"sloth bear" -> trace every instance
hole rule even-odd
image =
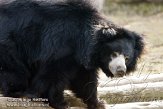
[[[106,19],[95,9],[88,3],[86,1],[76,0],[51,4],[43,2],[28,0],[17,0],[11,3],[0,6],[0,89],[4,96],[17,97],[25,96],[32,97],[41,97],[48,98],[50,105],[56,109],[67,109],[67,104],[64,100],[63,91],[68,88],[78,97],[82,99],[87,105],[88,109],[100,109],[104,108],[103,103],[98,101],[97,94],[98,70],[100,67],[108,77],[121,77],[128,74],[130,72],[135,70],[137,62],[143,52],[144,44],[142,36],[134,32],[127,30],[116,25]]]

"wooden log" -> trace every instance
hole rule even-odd
[[[151,82],[149,83],[153,82],[151,83],[155,82],[159,82],[163,81],[163,73],[161,74],[135,74],[132,76],[128,76],[120,78],[111,78],[113,79],[106,77],[102,72],[100,75],[99,83],[99,87],[107,87],[118,86],[130,84],[136,84],[147,83]]]
[[[98,90],[99,96],[100,98],[105,100],[108,103],[119,103],[136,102],[141,102],[156,101],[163,100],[163,88],[162,86],[163,82],[157,82],[153,83],[149,83],[135,84],[130,84],[118,86],[106,87],[99,87]]]

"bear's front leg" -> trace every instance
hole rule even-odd
[[[69,109],[68,103],[65,101],[64,100],[64,93],[63,95],[64,91],[64,84],[60,83],[56,84],[52,85],[53,86],[49,89],[48,98],[50,106],[54,107],[56,109]]]
[[[56,75],[61,73],[57,73],[53,71],[52,73],[48,72],[44,72],[43,74],[38,74],[37,76],[34,80],[32,84],[32,86],[29,90],[30,93],[32,93],[32,95],[36,95],[38,97],[44,98],[48,98],[49,105],[54,108],[57,109],[68,109],[68,105],[67,104],[64,100],[64,96],[63,91],[64,93],[65,86],[67,83],[66,79],[61,77],[61,75]]]
[[[71,87],[70,85],[71,90],[75,93],[77,97],[81,98],[86,105],[87,103],[87,108],[90,109],[105,109],[105,108],[102,102],[99,101],[97,97],[97,79],[98,77],[96,71],[94,70],[89,71],[83,68],[83,69],[80,70],[80,72],[78,72],[76,78],[71,81]]]
[[[22,77],[24,76],[18,73],[12,72],[7,72],[3,71],[2,73],[0,70],[0,88],[3,95],[3,96],[8,97],[19,97],[23,95],[23,93],[27,86],[27,81],[26,77]]]

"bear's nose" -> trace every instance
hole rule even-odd
[[[118,73],[116,74],[120,76],[120,77],[124,76],[126,72],[126,68],[121,66],[118,66],[116,72]]]

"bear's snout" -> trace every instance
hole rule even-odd
[[[116,75],[114,76],[119,77],[121,77],[125,75],[126,73],[126,67],[120,66],[118,66],[116,71]]]
[[[112,58],[112,59],[109,64],[109,69],[114,76],[115,77],[121,77],[125,75],[126,73],[127,67],[126,69],[125,59],[124,55],[117,54],[117,56],[113,57]]]
[[[126,66],[118,66],[116,72],[118,73],[119,72],[126,73]]]

